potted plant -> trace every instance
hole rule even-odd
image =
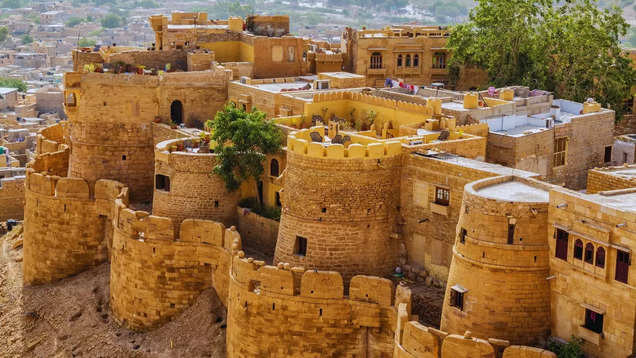
[[[145,66],[143,65],[137,65],[136,68],[136,73],[140,75],[143,75],[144,73]]]
[[[175,129],[177,129],[177,123],[176,123],[173,121],[171,121],[170,124],[170,128]]]
[[[185,147],[183,142],[180,142],[176,144],[177,150],[178,151],[184,151]]]
[[[155,116],[154,121],[153,119],[154,123],[161,123],[162,120],[160,116]]]
[[[170,147],[169,145],[169,152],[172,153],[172,152],[177,150],[177,147],[175,145],[171,145]]]

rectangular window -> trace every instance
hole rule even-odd
[[[450,205],[449,204],[450,197],[450,193],[449,189],[442,188],[440,187],[436,187],[435,203],[439,205],[446,206]]]
[[[514,242],[514,236],[515,228],[515,224],[509,224],[508,227],[508,232],[507,243],[509,244],[513,244]]]
[[[450,305],[451,307],[455,307],[462,311],[463,311],[464,305],[464,294],[466,291],[464,288],[458,285],[454,285],[456,286],[451,287],[450,296]]]
[[[433,68],[436,69],[445,69],[446,67],[446,53],[435,53],[433,59]]]
[[[306,256],[307,248],[307,239],[305,238],[300,236],[296,236],[296,240],[294,250],[294,254],[300,256]]]
[[[155,177],[156,188],[157,190],[161,190],[170,191],[170,177],[158,174]]]
[[[560,138],[556,138],[554,144],[553,167],[557,167],[562,166],[566,164],[566,158],[568,137],[562,137]]]
[[[594,311],[586,308],[585,311],[585,322],[584,327],[589,330],[599,334],[603,332],[603,325],[604,315]]]
[[[556,243],[555,256],[560,259],[567,261],[568,249],[568,238],[569,234],[565,231],[560,229],[556,229]]]
[[[282,205],[280,199],[280,192],[276,192],[275,195],[275,202],[277,207],[281,207]]]
[[[606,163],[611,162],[612,154],[612,146],[606,146],[605,149],[604,158],[604,162]]]
[[[464,244],[465,243],[465,239],[467,234],[467,230],[463,228],[461,228],[460,233],[460,243]]]
[[[630,253],[621,250],[617,250],[615,280],[624,283],[628,283],[628,274],[630,262]]]

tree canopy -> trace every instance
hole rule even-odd
[[[1,26],[0,29],[0,43],[5,41],[7,39],[8,35],[8,31],[7,27],[3,26]]]
[[[125,23],[124,22],[123,18],[116,14],[109,14],[107,15],[101,19],[101,25],[105,28],[116,28],[121,26]]]
[[[581,102],[591,97],[615,110],[619,119],[624,111],[623,102],[630,96],[630,88],[636,79],[636,72],[630,67],[630,62],[621,49],[619,39],[627,33],[629,27],[622,15],[622,11],[616,7],[600,9],[596,0],[570,0],[563,2],[548,0],[478,0],[477,6],[470,12],[469,21],[454,27],[447,46],[453,51],[450,67],[462,65],[476,65],[486,70],[489,76],[490,84],[496,86],[521,85],[553,91],[556,96]]]
[[[5,77],[0,77],[0,87],[12,88],[16,88],[21,92],[26,92],[27,88],[26,84],[24,81],[17,79]]]
[[[272,123],[265,120],[265,113],[257,110],[246,112],[233,105],[229,105],[217,113],[213,121],[208,121],[208,127],[212,128],[212,139],[217,143],[214,152],[218,154],[218,163],[213,171],[222,177],[228,190],[233,191],[237,190],[243,182],[251,178],[257,182],[264,171],[263,162],[266,155],[278,153],[282,146],[282,132]]]

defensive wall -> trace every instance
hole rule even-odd
[[[295,266],[302,266],[309,269],[332,270],[340,272],[347,283],[356,274],[385,275],[391,272],[397,265],[399,242],[394,226],[398,206],[399,174],[401,162],[401,146],[399,142],[384,142],[352,143],[345,146],[341,144],[324,145],[324,143],[311,141],[310,134],[314,132],[323,137],[325,127],[315,127],[311,129],[296,132],[288,137],[287,156],[287,167],[284,178],[285,184],[282,193],[282,212],[274,262],[288,262]]]
[[[0,221],[5,221],[9,219],[22,220],[24,216],[25,195],[24,190],[25,180],[23,176],[17,176],[19,177],[4,178],[0,179]]]
[[[390,280],[378,277],[354,276],[347,285],[338,272],[308,270],[285,263],[279,263],[277,267],[267,265],[263,262],[244,257],[243,252],[233,258],[230,276],[230,292],[228,302],[227,357],[391,357],[396,318],[396,304],[403,303],[410,308],[410,290],[401,286],[394,288]]]
[[[525,346],[511,345],[509,341],[491,338],[483,339],[472,337],[471,332],[467,331],[462,335],[452,334],[430,327],[423,326],[418,321],[411,321],[406,304],[400,303],[397,307],[397,323],[395,331],[395,346],[393,358],[557,358],[555,353],[539,348]]]
[[[500,176],[476,181],[465,186],[447,285],[440,328],[452,334],[462,334],[469,329],[476,338],[496,337],[508,340],[514,344],[538,344],[548,337],[550,325],[550,297],[548,280],[549,272],[549,248],[547,240],[548,193],[552,186],[539,181],[513,176]]]
[[[273,220],[251,212],[250,209],[238,207],[237,209],[238,225],[238,229],[242,236],[244,246],[248,248],[253,248],[270,257],[274,256],[279,229],[280,224],[279,221]]]
[[[599,168],[590,169],[588,172],[586,193],[593,194],[604,191],[624,189],[632,188],[636,187],[636,165],[622,165],[624,166],[619,166]]]
[[[155,216],[143,211],[133,211],[120,202],[114,202],[115,216],[113,220],[114,232],[110,279],[111,308],[116,319],[119,323],[133,330],[145,330],[154,328],[164,323],[192,304],[201,292],[207,288],[214,287],[223,303],[228,305],[229,273],[231,253],[240,250],[240,236],[234,227],[227,229],[220,223],[203,220],[187,219],[181,223],[179,237],[175,236],[172,220],[168,218]]]
[[[129,74],[90,73],[66,73],[65,108],[70,121],[70,139],[73,145],[69,172],[70,176],[83,178],[92,183],[100,179],[111,179],[121,181],[131,188],[131,199],[138,201],[151,200],[154,162],[153,121],[157,118],[187,121],[193,119],[204,121],[211,118],[224,104],[227,93],[227,85],[232,73],[220,68],[208,71],[166,73],[160,76]]]
[[[239,198],[239,191],[229,192],[226,188],[225,183],[221,177],[212,172],[217,163],[217,154],[198,152],[200,146],[205,145],[199,143],[200,138],[186,138],[163,141],[156,146],[155,155],[155,173],[153,201],[153,214],[171,218],[175,225],[175,232],[179,233],[178,224],[185,219],[205,219],[221,222],[227,226],[236,225],[236,209]]]

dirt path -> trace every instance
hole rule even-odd
[[[156,330],[144,333],[137,333],[119,327],[110,316],[109,301],[109,264],[104,264],[77,275],[52,284],[33,287],[22,287],[22,271],[21,227],[0,239],[0,348],[0,357],[177,357],[209,357],[220,358],[225,356],[225,311],[212,289],[200,295],[195,304],[171,322]]]

